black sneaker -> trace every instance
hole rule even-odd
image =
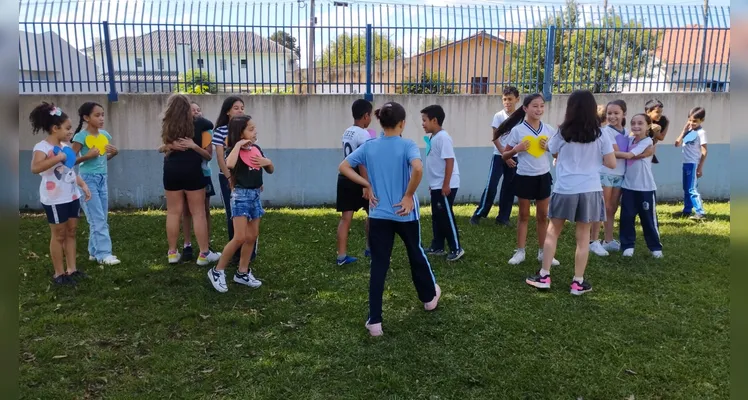
[[[453,262],[459,260],[465,253],[464,249],[460,248],[459,250],[450,252],[447,256],[447,261],[449,261]]]
[[[72,273],[68,275],[72,280],[76,282],[80,280],[87,279],[88,277],[89,276],[82,271],[78,270],[77,270]]]
[[[74,280],[67,275],[65,274],[64,274],[52,279],[52,281],[54,285],[59,287],[66,286],[75,286],[76,284]]]
[[[181,261],[191,261],[194,257],[193,249],[191,245],[183,248],[182,257]]]
[[[473,225],[479,225],[480,223],[481,217],[478,215],[473,215],[470,219],[470,224]]]
[[[570,293],[573,295],[581,295],[588,292],[592,290],[592,287],[590,283],[585,280],[581,283],[574,281],[573,280],[570,286]]]
[[[502,220],[499,220],[498,217],[495,221],[496,225],[498,225],[508,227],[512,227],[512,225],[511,221],[507,220],[506,221]]]
[[[436,256],[443,256],[447,254],[444,249],[440,249],[426,248],[428,249],[424,249],[424,250],[427,255]]]

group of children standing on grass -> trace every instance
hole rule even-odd
[[[494,150],[487,186],[470,224],[477,224],[488,215],[503,175],[497,224],[508,226],[514,195],[519,199],[517,247],[508,264],[524,263],[531,202],[535,201],[539,271],[525,282],[539,289],[550,289],[550,267],[560,263],[554,258],[557,241],[566,220],[576,222],[575,272],[569,291],[577,296],[591,290],[591,284],[583,279],[589,252],[603,256],[620,249],[626,257],[633,256],[636,215],[640,218],[647,246],[655,258],[663,257],[656,215],[656,188],[651,168],[656,142],[665,139],[669,122],[662,114],[663,104],[656,100],[646,103],[645,113],[633,115],[626,130],[626,103],[618,99],[603,107],[601,117],[592,92],[576,91],[569,97],[564,122],[556,129],[542,122],[545,103],[541,94],[526,95],[519,107],[519,91],[509,86],[503,92],[504,109],[495,115],[492,125]],[[388,102],[374,112],[371,103],[358,99],[352,106],[353,125],[341,136],[344,160],[339,167],[336,209],[342,213],[338,229],[338,266],[358,261],[347,253],[347,240],[353,213],[363,208],[368,212],[366,257],[371,257],[369,312],[366,326],[372,336],[382,335],[382,295],[396,233],[403,240],[411,265],[412,279],[426,311],[436,309],[441,293],[426,255],[445,256],[448,261],[458,261],[464,254],[452,207],[460,184],[460,173],[451,136],[442,128],[446,117],[441,105],[432,105],[421,110],[422,126],[426,134],[426,158],[423,162],[417,144],[402,137],[407,112],[399,103]],[[256,255],[260,221],[264,213],[260,199],[263,186],[263,171],[272,174],[275,167],[257,144],[258,132],[254,119],[244,113],[244,102],[238,97],[226,98],[215,125],[202,117],[199,105],[180,94],[170,96],[162,120],[163,183],[167,205],[168,262],[173,264],[191,256],[191,226],[199,244],[198,266],[218,262],[206,275],[217,292],[228,291],[224,269],[230,264],[239,264],[233,282],[254,288],[261,285],[248,266]],[[113,253],[107,220],[107,161],[119,153],[104,129],[104,108],[96,103],[84,103],[79,110],[80,121],[73,137],[71,119],[52,103],[41,103],[29,115],[34,134],[43,129],[49,136],[34,147],[31,170],[41,175],[40,198],[51,226],[50,252],[55,271],[53,282],[64,286],[85,277],[75,264],[75,233],[81,205],[90,224],[89,258],[110,266],[121,262]],[[706,158],[705,110],[699,106],[690,111],[687,122],[675,143],[683,148],[684,215],[703,220],[705,212],[696,186]],[[214,193],[209,165],[214,149],[220,170],[219,183],[227,217],[229,242],[220,253],[211,250],[208,200]],[[419,208],[416,192],[425,171],[431,197],[433,239],[429,248],[422,248]],[[374,140],[366,130],[375,114],[384,132]],[[620,201],[619,243],[613,239],[613,221]],[[184,233],[183,255],[177,250],[180,222]],[[551,180],[551,154],[556,168],[556,181]],[[603,241],[598,240],[601,224],[605,232]],[[75,165],[80,164],[80,176],[76,176]],[[63,254],[67,259],[67,271],[63,265]]]

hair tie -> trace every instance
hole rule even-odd
[[[48,113],[53,116],[61,116],[62,112],[62,111],[59,107],[55,107]]]

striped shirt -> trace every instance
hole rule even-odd
[[[215,128],[213,132],[212,144],[216,146],[221,146],[226,147],[226,140],[228,133],[228,127],[229,126],[226,125]]]

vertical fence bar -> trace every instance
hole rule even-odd
[[[709,18],[709,7],[704,6],[703,10],[704,18],[704,27],[702,35],[703,35],[701,51],[701,56],[699,68],[699,85],[697,86],[700,90],[704,90],[706,86],[704,79],[704,64],[706,60],[705,55],[706,57],[707,36],[708,32]]]
[[[550,25],[547,29],[547,36],[545,60],[545,69],[543,87],[543,94],[545,101],[551,101],[552,97],[553,75],[555,52],[556,25]]]
[[[372,86],[372,51],[373,39],[372,24],[366,24],[366,49],[365,53],[366,57],[366,87],[365,100],[369,101],[373,101]]]
[[[103,21],[102,23],[103,27],[104,41],[108,74],[109,86],[108,98],[110,102],[114,102],[118,101],[118,94],[116,90],[114,82],[113,67],[113,60],[112,56],[108,21]]]

